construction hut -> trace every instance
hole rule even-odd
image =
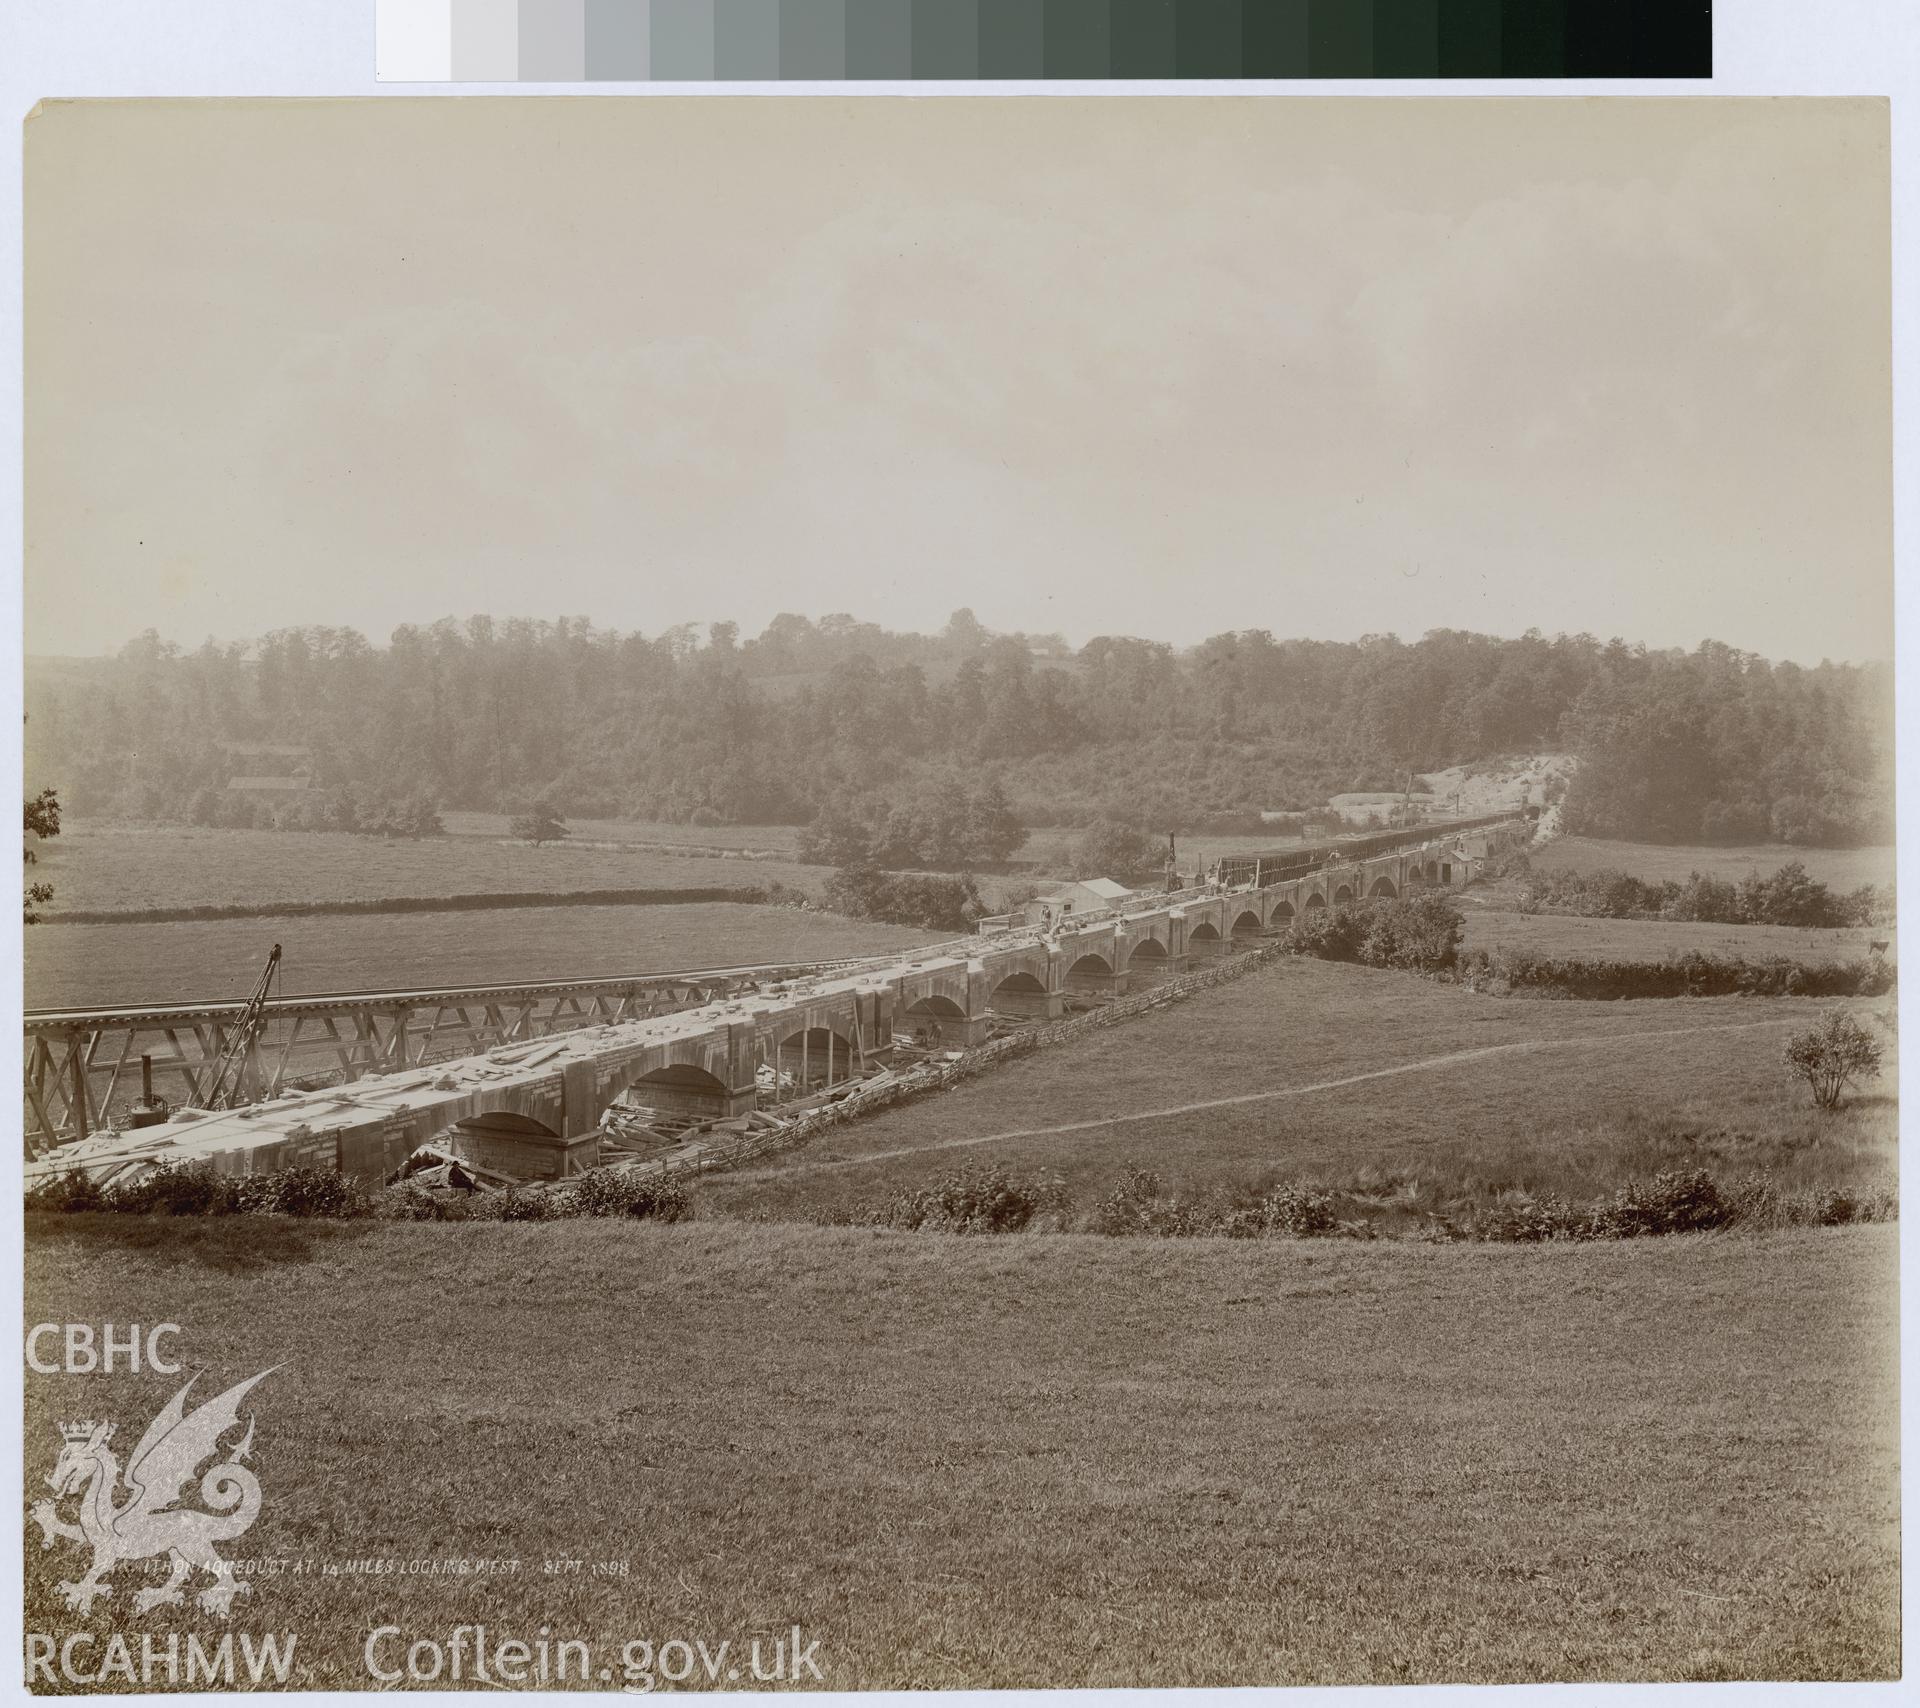
[[[1061,883],[1025,904],[1024,912],[1027,925],[1052,924],[1063,917],[1095,914],[1122,906],[1134,898],[1136,892],[1110,879],[1100,878]]]

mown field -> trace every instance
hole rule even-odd
[[[937,934],[794,909],[717,903],[642,907],[563,907],[376,916],[295,917],[140,924],[37,925],[25,934],[25,1002],[28,1007],[89,1006],[246,996],[275,941],[283,946],[279,989],[287,994],[592,977],[788,960],[826,959],[918,945]]]
[[[773,1217],[840,1217],[885,1203],[902,1190],[972,1164],[1057,1176],[1081,1204],[1112,1190],[1130,1166],[1152,1168],[1181,1196],[1261,1189],[1281,1180],[1360,1190],[1386,1205],[1415,1185],[1486,1199],[1513,1189],[1586,1200],[1664,1168],[1699,1167],[1730,1176],[1768,1168],[1786,1188],[1880,1191],[1894,1183],[1897,1124],[1892,1048],[1885,1077],[1833,1117],[1819,1114],[1779,1067],[1783,1041],[1827,1006],[1794,998],[1594,1002],[1500,999],[1396,972],[1290,959],[1165,1010],[1036,1054],[937,1096],[844,1126],[751,1171],[710,1176],[698,1197],[716,1211]]]
[[[777,880],[812,890],[825,879],[824,870],[780,861],[678,855],[638,846],[550,844],[537,847],[467,835],[407,841],[335,833],[214,830],[69,821],[60,837],[40,846],[34,876],[56,888],[48,918],[70,911],[374,899],[391,897],[659,886],[663,888],[762,886]]]
[[[234,1555],[257,1564],[233,1626],[298,1635],[296,1686],[365,1689],[365,1634],[383,1624],[444,1642],[455,1626],[587,1640],[617,1682],[623,1642],[735,1642],[802,1627],[829,1687],[1102,1686],[1893,1677],[1898,1669],[1896,1236],[1876,1227],[1525,1249],[908,1235],[726,1224],[426,1225],[31,1218],[24,1321],[171,1321],[206,1393],[277,1365],[249,1401],[263,1512]],[[24,1473],[34,1487],[55,1462],[59,1419],[109,1414],[134,1431],[173,1393],[177,1377],[27,1375]],[[34,1531],[25,1558],[28,1630],[208,1631],[192,1608],[133,1615],[131,1591],[160,1574],[124,1567],[117,1596],[81,1621],[53,1593],[78,1567],[71,1543],[43,1554]],[[329,1563],[477,1558],[518,1562],[490,1578],[329,1576]]]
[[[649,845],[705,850],[738,850],[791,856],[801,832],[801,826],[691,825],[652,821],[569,818],[570,841]],[[504,840],[510,836],[511,814],[447,811],[440,813],[443,829],[451,836]]]
[[[1799,861],[1814,879],[1841,891],[1850,891],[1863,884],[1892,885],[1896,875],[1896,850],[1890,846],[1856,849],[1802,848],[1779,844],[1736,846],[1670,846],[1564,836],[1530,853],[1536,867],[1587,871],[1601,869],[1621,870],[1647,881],[1684,880],[1694,871],[1734,881],[1750,874],[1770,875],[1788,861]]]
[[[1526,914],[1480,901],[1477,889],[1461,896],[1465,925],[1463,946],[1469,949],[1508,946],[1538,953],[1615,960],[1657,960],[1689,952],[1750,959],[1781,957],[1805,962],[1850,961],[1866,957],[1873,942],[1887,942],[1889,959],[1894,953],[1893,933],[1887,926],[1820,930],[1793,927],[1658,920],[1621,920],[1553,914]]]

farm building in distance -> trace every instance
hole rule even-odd
[[[311,750],[305,746],[279,743],[230,743],[222,744],[222,752],[232,771],[224,786],[228,791],[263,798],[282,798],[306,792],[311,786]]]
[[[1088,914],[1119,906],[1133,897],[1135,892],[1111,879],[1099,878],[1060,883],[1026,903],[1022,911],[1024,922],[1030,925],[1046,924],[1064,914]]]

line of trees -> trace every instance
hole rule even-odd
[[[885,872],[869,864],[838,869],[827,882],[823,898],[826,909],[854,918],[917,927],[936,931],[965,932],[988,910],[971,875],[950,876],[907,872]]]
[[[445,833],[433,795],[417,790],[400,797],[373,794],[364,788],[349,785],[332,789],[308,789],[285,797],[265,798],[248,791],[207,787],[196,790],[182,815],[184,821],[201,827],[329,831],[416,839]]]
[[[1028,835],[997,776],[973,787],[951,774],[904,789],[894,798],[873,790],[837,792],[821,803],[799,837],[799,855],[804,862],[842,866],[962,869],[1005,862],[1025,843]]]
[[[1686,880],[1644,880],[1624,871],[1601,869],[1582,872],[1554,869],[1529,871],[1523,880],[1521,909],[1601,917],[1835,928],[1892,922],[1895,904],[1893,891],[1867,884],[1842,894],[1810,876],[1802,862],[1790,860],[1768,877],[1755,872],[1736,881],[1694,871]]]
[[[1777,664],[1709,641],[1691,652],[1660,652],[1585,635],[1507,639],[1440,629],[1411,644],[1382,634],[1347,643],[1283,640],[1259,629],[1220,635],[1184,652],[1159,641],[1104,635],[1071,652],[1057,636],[991,635],[963,610],[936,636],[896,634],[846,616],[778,618],[752,640],[727,622],[647,636],[598,628],[583,619],[445,621],[397,629],[383,648],[350,629],[304,628],[186,652],[149,631],[107,660],[28,661],[28,777],[57,785],[73,813],[183,820],[223,793],[247,745],[296,754],[314,789],[396,801],[421,793],[442,808],[509,811],[540,795],[566,814],[702,823],[806,823],[820,803],[928,864],[986,855],[999,834],[925,806],[993,778],[1015,823],[1085,825],[1103,817],[1158,830],[1248,829],[1261,809],[1311,809],[1339,791],[1399,788],[1410,771],[1522,752],[1573,750],[1582,761],[1564,806],[1569,831],[1652,841],[1777,840],[1841,845],[1891,837],[1892,684],[1890,667]],[[280,808],[254,800],[244,810],[281,823]]]

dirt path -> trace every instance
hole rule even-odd
[[[1052,1126],[1008,1130],[840,1158],[796,1163],[779,1170],[763,1171],[769,1178],[796,1173],[857,1166],[949,1149],[1094,1131],[1202,1111],[1301,1096],[1412,1073],[1427,1072],[1500,1056],[1550,1050],[1600,1047],[1613,1044],[1787,1027],[1800,1023],[1799,1018],[1637,1031],[1592,1037],[1529,1040],[1466,1049],[1333,1079]]]

